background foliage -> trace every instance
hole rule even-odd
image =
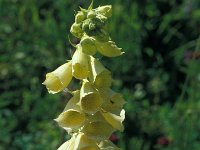
[[[117,133],[113,141],[125,150],[200,150],[200,86],[200,40],[198,40],[200,33],[200,1],[196,0],[112,0],[108,1],[104,0],[94,2],[96,8],[98,5],[113,4],[113,16],[110,20],[109,27],[111,35],[118,45],[123,48],[126,53],[121,57],[112,59],[103,57],[101,59],[112,72],[115,79],[113,87],[117,91],[122,91],[127,102],[126,109],[125,133]],[[48,94],[46,88],[40,84],[44,81],[46,73],[51,71],[72,57],[73,50],[66,37],[69,33],[70,27],[74,20],[74,10],[78,11],[78,6],[87,7],[90,2],[66,0],[0,0],[0,118],[0,150],[54,150],[68,137],[65,133],[52,119],[56,117],[63,109],[69,97],[67,93],[52,95]],[[76,38],[71,41],[77,42]]]

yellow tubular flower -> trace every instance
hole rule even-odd
[[[91,138],[97,141],[101,141],[102,140],[108,139],[115,130],[113,127],[106,122],[102,121],[94,121],[96,122],[92,122],[85,124],[82,130],[82,132],[86,134],[89,138]]]
[[[97,49],[99,52],[100,53],[105,56],[110,57],[116,57],[121,55],[125,52],[120,51],[123,49],[117,47],[117,44],[116,46],[115,42],[112,41],[102,42],[98,40],[95,40],[95,42]]]
[[[88,77],[89,70],[88,63],[88,59],[89,59],[87,55],[83,53],[80,49],[80,48],[79,44],[78,47],[74,54],[72,58],[72,73],[75,78],[80,79],[84,79]]]
[[[76,150],[74,148],[75,144],[74,146],[75,142],[75,136],[73,135],[70,140],[67,141],[60,146],[57,150]]]
[[[69,62],[64,64],[59,67],[54,71],[46,74],[46,78],[44,82],[42,84],[46,85],[46,87],[48,90],[48,92],[53,94],[57,93],[61,91],[66,87],[67,87],[70,82],[72,79],[72,66],[71,61]]]
[[[86,80],[86,81],[83,82],[80,93],[80,100],[79,104],[82,110],[87,113],[92,114],[96,113],[99,109],[102,103],[102,100],[98,91],[93,87],[91,83]]]
[[[105,121],[105,120],[100,111],[96,112],[96,113],[91,115],[89,114],[86,115],[86,122],[85,123],[99,121]]]
[[[78,103],[80,99],[80,92],[81,91],[77,90],[73,92],[73,96],[68,102],[64,109],[64,111],[67,111],[69,109],[80,109],[80,105],[79,107]]]
[[[55,121],[57,121],[60,126],[67,129],[69,128],[74,129],[76,129],[82,126],[85,120],[85,116],[84,113],[81,112],[81,111],[73,109],[68,109],[68,110],[61,113],[58,117],[58,118],[55,119]]]
[[[122,123],[124,121],[125,117],[125,112],[126,111],[122,110],[119,117],[118,115],[108,112],[107,112],[104,110],[101,111],[101,112],[107,122],[114,128],[120,131],[123,131],[124,129],[124,127]]]
[[[114,92],[114,91],[109,88],[103,88],[99,89],[99,92],[102,98],[103,100],[104,98],[104,101],[101,107],[106,111],[108,111],[115,114],[119,115],[122,109],[124,104],[126,103],[121,94],[119,93]]]
[[[85,134],[80,132],[76,138],[74,150],[100,150],[98,146],[97,147],[97,143],[93,140],[89,139]]]
[[[89,78],[93,84],[94,84],[96,88],[106,87],[110,87],[112,83],[112,81],[111,72],[102,65],[98,60],[91,56],[90,57],[90,71],[91,69],[90,73]]]
[[[85,121],[85,114],[80,110],[80,106],[77,103],[79,102],[80,96],[80,90],[79,92],[78,90],[74,92],[74,96],[69,100],[64,110],[64,111],[54,120],[58,122],[58,124],[69,132],[70,132],[74,129],[76,129],[82,126]]]

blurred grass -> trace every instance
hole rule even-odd
[[[110,20],[109,28],[111,36],[118,45],[123,48],[126,53],[122,57],[111,59],[103,57],[101,59],[112,72],[115,80],[113,87],[116,91],[122,91],[128,103],[125,108],[127,112],[124,133],[117,133],[119,140],[115,142],[125,150],[155,150],[159,149],[174,150],[186,150],[191,149],[196,150],[200,149],[200,122],[198,118],[200,107],[200,71],[199,66],[200,62],[199,57],[200,49],[196,47],[198,43],[198,37],[200,34],[200,2],[197,0],[157,0],[153,1],[125,0],[103,0],[101,1],[95,1],[95,6],[109,4],[113,4],[113,16]],[[53,120],[62,110],[69,96],[65,93],[61,94],[53,95],[48,94],[44,86],[41,85],[47,72],[51,71],[72,57],[73,50],[67,39],[69,33],[70,27],[74,20],[74,10],[77,11],[79,6],[87,7],[90,1],[84,2],[80,0],[74,1],[59,0],[55,1],[51,0],[0,0],[0,92],[0,150],[8,149],[13,150],[29,150],[56,149],[68,136],[63,132]],[[163,144],[163,137],[168,141]],[[184,83],[187,77],[187,84]]]

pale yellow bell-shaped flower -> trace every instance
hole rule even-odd
[[[81,150],[101,150],[97,147],[88,146],[86,147],[79,149]]]
[[[83,80],[82,86],[80,92],[80,100],[79,104],[82,110],[87,113],[92,114],[96,113],[99,109],[102,103],[102,100],[98,91],[94,88],[92,84],[86,80],[84,82]]]
[[[102,108],[106,111],[108,111],[115,114],[119,115],[122,109],[124,104],[126,103],[124,99],[123,98],[122,94],[114,92],[114,91],[109,88],[101,88],[100,87],[99,92],[101,96],[103,100],[104,99],[103,103],[101,107]]]
[[[102,42],[98,40],[95,40],[95,42],[98,52],[105,56],[110,57],[116,57],[121,55],[125,52],[122,52],[122,48],[118,48],[116,44],[114,43],[116,42],[110,41]]]
[[[72,74],[75,78],[80,79],[84,79],[88,77],[89,71],[89,64],[88,60],[89,62],[89,57],[81,51],[80,46],[79,44],[77,48],[77,49],[74,53],[72,59]]]
[[[79,107],[78,103],[80,99],[80,90],[77,90],[72,92],[73,96],[67,103],[67,104],[64,109],[63,112],[68,110],[69,109],[73,109],[80,110],[80,105]]]
[[[106,111],[102,109],[102,110],[101,112],[106,121],[114,128],[120,131],[123,131],[124,129],[124,127],[122,123],[124,121],[125,117],[125,112],[122,108],[121,114],[120,112],[120,116],[117,115]]]
[[[82,126],[85,120],[85,114],[81,111],[73,109],[69,109],[61,113],[58,117],[58,118],[55,119],[55,121],[57,121],[59,125],[67,130],[68,128],[75,129],[76,129]]]
[[[58,115],[60,116],[54,121],[57,121],[59,125],[65,129],[68,133],[69,134],[75,130],[79,127],[81,127],[85,121],[85,113],[81,111],[80,106],[79,107],[78,103],[80,100],[80,91],[78,90],[73,92],[72,91],[73,96],[68,102],[63,111],[62,115]],[[72,118],[75,117],[77,118]]]
[[[100,111],[96,112],[96,113],[91,115],[89,114],[86,115],[85,121],[86,123],[98,121],[106,121],[102,114],[101,115],[101,111]]]
[[[93,139],[97,141],[108,139],[110,136],[115,130],[111,125],[104,121],[93,121],[95,122],[90,122],[84,125],[83,130],[82,128],[82,132],[86,134],[88,137]]]
[[[74,149],[75,150],[100,150],[97,144],[94,140],[88,138],[84,133],[80,132],[76,138]]]
[[[41,84],[44,84],[48,90],[48,92],[53,94],[57,93],[61,91],[66,87],[67,87],[70,82],[72,79],[72,66],[71,61],[62,65],[52,72],[46,74],[46,78],[44,82]]]
[[[74,149],[75,143],[75,135],[73,135],[70,140],[67,141],[60,146],[57,150],[76,150]]]
[[[64,110],[64,111],[54,120],[58,122],[58,124],[69,132],[74,129],[76,129],[82,126],[85,120],[85,116],[84,111],[83,113],[80,109],[80,105],[79,107],[78,103],[80,99],[80,91],[78,90],[76,91],[75,91],[73,96],[68,102]]]
[[[83,36],[80,42],[82,52],[88,55],[94,55],[97,51],[97,49],[95,43],[95,39],[91,37],[84,35],[86,36]]]
[[[100,147],[100,150],[122,150],[119,148],[110,141],[108,140],[103,140],[105,141],[101,141],[98,146]]]
[[[89,78],[93,84],[94,84],[96,88],[106,87],[110,87],[112,83],[112,81],[111,72],[102,65],[98,60],[91,56],[90,57],[90,71],[91,69],[90,73]]]

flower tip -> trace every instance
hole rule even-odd
[[[126,52],[121,52],[120,56],[121,55],[122,55]]]
[[[58,118],[54,119],[53,120],[57,122],[58,122]]]

